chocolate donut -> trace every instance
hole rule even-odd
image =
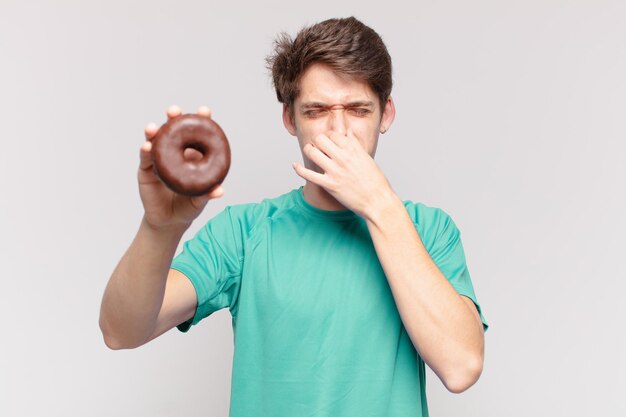
[[[224,180],[230,167],[230,148],[226,137],[220,126],[209,117],[192,114],[186,114],[172,118],[162,126],[152,140],[152,155],[154,171],[164,184],[176,193],[191,196],[207,194]],[[186,159],[183,152],[188,148],[193,148],[202,154],[201,159]]]

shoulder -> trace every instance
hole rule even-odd
[[[408,200],[404,200],[403,203],[417,230],[426,248],[432,248],[435,243],[443,240],[456,239],[460,233],[455,223],[450,215],[443,209],[438,207],[430,206],[420,202],[415,202]]]
[[[258,226],[281,215],[294,209],[295,204],[293,194],[296,190],[292,190],[276,197],[266,198],[261,201],[257,202],[238,204],[228,206],[224,209],[224,213],[228,216],[234,229],[238,229],[248,234]]]

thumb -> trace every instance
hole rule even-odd
[[[219,198],[223,196],[225,192],[225,191],[221,184],[215,188],[208,194],[210,198]]]
[[[209,200],[214,199],[221,198],[224,194],[224,189],[220,184],[208,193],[203,195],[192,197],[193,206],[200,207],[206,204]]]

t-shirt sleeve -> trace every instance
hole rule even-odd
[[[434,262],[458,293],[471,299],[478,310],[485,332],[489,327],[483,314],[482,309],[476,297],[467,265],[460,232],[455,223],[449,215],[440,208],[427,208],[421,205],[416,216],[421,224],[417,225],[417,229],[425,246]]]
[[[196,324],[214,312],[228,306],[232,314],[237,304],[241,280],[241,234],[234,231],[230,206],[226,209],[211,219],[198,231],[194,237],[184,243],[182,252],[174,258],[171,268],[180,271],[191,281],[197,294],[198,304],[193,318],[177,326],[180,331],[187,332],[191,326]]]

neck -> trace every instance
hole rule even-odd
[[[311,205],[319,209],[332,211],[345,210],[346,208],[324,189],[318,185],[307,181],[303,188],[303,194],[306,201]]]

